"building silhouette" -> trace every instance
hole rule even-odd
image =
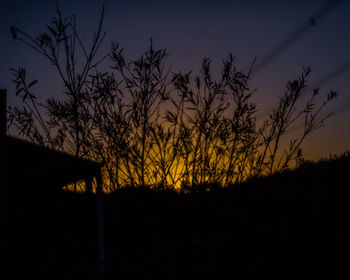
[[[1,262],[7,270],[1,273],[18,280],[22,275],[50,279],[94,279],[103,272],[104,251],[103,228],[103,210],[101,192],[97,191],[98,195],[94,195],[88,190],[83,194],[73,194],[63,190],[62,186],[79,181],[85,180],[88,186],[92,187],[92,181],[101,182],[101,164],[76,157],[6,135],[6,91],[1,90],[0,143],[1,213]]]

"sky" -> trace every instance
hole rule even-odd
[[[166,48],[169,54],[167,61],[173,71],[180,71],[198,70],[202,57],[210,57],[215,69],[219,70],[221,62],[229,52],[236,56],[238,69],[246,69],[256,56],[258,62],[272,51],[284,40],[321,8],[331,1],[326,0],[258,1],[249,0],[231,1],[194,1],[190,0],[164,1],[60,0],[59,4],[64,15],[76,14],[77,18],[78,30],[84,42],[89,43],[96,28],[103,2],[106,6],[104,25],[107,34],[101,49],[101,55],[108,51],[111,42],[117,42],[123,47],[128,58],[135,59],[147,48],[151,37],[155,48]],[[252,77],[251,88],[256,88],[255,102],[262,115],[273,105],[284,92],[287,81],[297,78],[304,66],[311,66],[313,70],[309,84],[321,87],[321,92],[325,93],[331,89],[337,91],[339,96],[326,110],[335,113],[326,123],[324,127],[313,133],[305,143],[304,148],[306,159],[316,159],[350,150],[350,80],[350,71],[341,71],[336,76],[330,74],[350,62],[350,35],[348,29],[350,25],[350,0],[343,0],[333,10],[314,25],[309,25],[307,31],[287,49],[283,51]],[[18,104],[19,100],[15,96],[15,89],[9,68],[26,67],[30,79],[39,79],[35,93],[42,98],[60,95],[62,86],[55,71],[48,61],[20,42],[11,39],[10,28],[13,25],[33,35],[39,34],[55,15],[55,2],[50,0],[1,0],[0,5],[0,36],[1,40],[0,65],[0,87],[8,90],[8,105]],[[294,129],[291,133],[297,135],[298,131]]]

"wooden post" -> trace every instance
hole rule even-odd
[[[6,134],[7,128],[6,130],[7,124],[7,109],[6,94],[6,90],[0,89],[0,127],[0,135],[1,137],[6,136]]]
[[[98,278],[96,279],[103,279],[105,272],[105,251],[104,228],[104,210],[103,195],[104,197],[102,186],[102,174],[98,174],[96,178],[96,184],[97,182],[96,191],[97,209],[96,207],[97,213],[97,260],[98,264],[97,269]],[[98,172],[101,173],[101,170]]]
[[[0,212],[0,259],[1,265],[2,263],[6,268],[8,264],[8,235],[8,195],[6,185],[6,137],[7,117],[6,90],[0,90]]]

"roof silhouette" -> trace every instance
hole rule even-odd
[[[25,141],[14,137],[6,136],[6,174],[8,187],[18,187],[28,185],[40,188],[59,188],[67,184],[83,179],[91,179],[94,177],[99,176],[101,164],[76,157]]]

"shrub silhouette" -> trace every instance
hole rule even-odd
[[[319,89],[313,89],[312,94],[307,96],[311,67],[304,67],[298,78],[287,83],[286,88],[274,110],[260,125],[256,117],[257,109],[251,98],[256,91],[249,87],[253,66],[246,72],[237,70],[234,57],[230,53],[223,62],[220,75],[212,73],[210,58],[204,58],[198,75],[180,72],[171,74],[165,62],[168,52],[164,49],[155,49],[151,40],[148,48],[137,60],[127,60],[123,49],[116,43],[112,44],[109,54],[100,56],[99,50],[105,35],[103,28],[104,9],[90,47],[86,46],[77,32],[75,16],[64,18],[57,4],[57,17],[53,19],[47,30],[36,37],[14,27],[10,28],[14,39],[21,41],[46,58],[55,67],[64,87],[63,98],[51,97],[41,104],[32,90],[37,81],[28,81],[25,69],[12,69],[18,95],[23,101],[23,107],[9,108],[11,126],[14,132],[37,143],[72,153],[76,156],[104,162],[104,181],[106,192],[127,186],[147,186],[153,188],[190,188],[195,185],[216,184],[223,186],[241,182],[252,177],[284,170],[302,161],[302,143],[309,134],[320,127],[329,116],[322,114],[324,108],[337,94],[331,90],[323,101],[317,101],[321,94]],[[291,138],[287,130],[301,120],[303,129],[298,138]],[[112,72],[103,72],[97,70],[101,62],[108,58],[112,62]],[[283,138],[289,138],[290,144],[285,148],[281,143]]]

